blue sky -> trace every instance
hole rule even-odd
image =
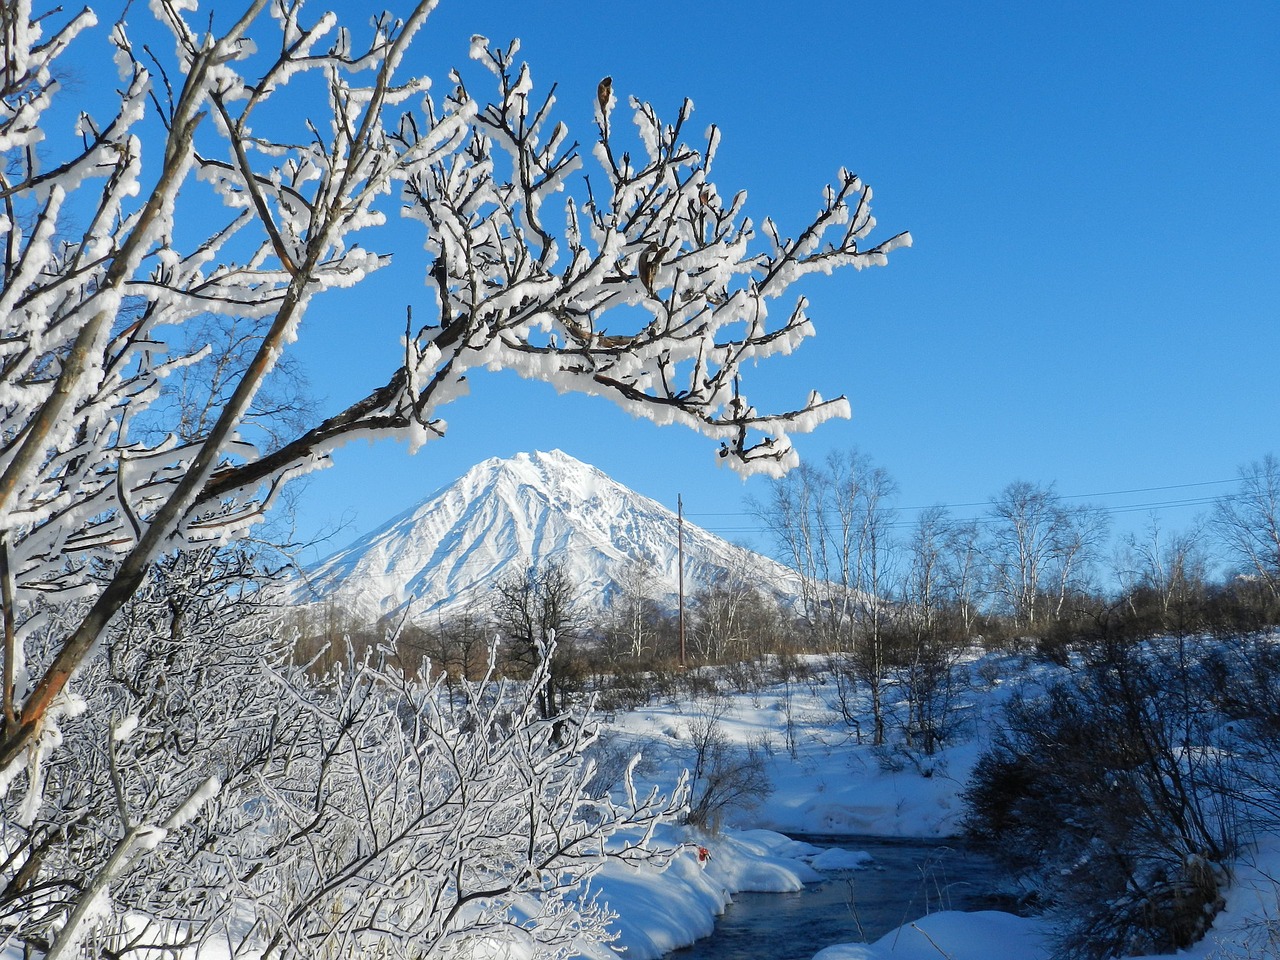
[[[856,446],[887,468],[900,484],[903,508],[947,503],[966,516],[1016,478],[1050,484],[1067,496],[1149,491],[1090,498],[1113,507],[1198,500],[1224,492],[1241,464],[1280,449],[1276,371],[1280,348],[1280,6],[1273,2],[1124,4],[942,3],[882,4],[653,1],[637,5],[444,0],[421,36],[414,66],[439,78],[465,60],[470,35],[521,39],[537,84],[557,83],[562,116],[586,143],[596,82],[609,73],[619,94],[640,96],[671,116],[684,95],[695,101],[697,129],[714,120],[724,131],[717,178],[722,194],[747,188],[752,212],[798,228],[817,210],[821,187],[845,164],[875,188],[879,237],[909,228],[916,242],[884,268],[806,284],[818,335],[798,352],[754,369],[749,389],[759,406],[799,404],[809,389],[849,396],[855,416],[796,440],[805,459]],[[715,444],[678,428],[655,428],[598,399],[556,396],[550,388],[498,374],[473,378],[473,394],[445,410],[450,434],[411,457],[397,443],[351,445],[299,497],[301,535],[347,524],[319,553],[338,548],[490,456],[557,447],[671,507],[681,494],[691,520],[725,535],[761,546],[744,498],[765,495],[765,480],[743,481],[716,466]],[[429,304],[414,237],[393,266],[356,291],[316,302],[297,350],[326,414],[362,395],[394,365],[406,303]],[[1160,508],[1167,527],[1182,527],[1202,505]],[[349,2],[338,9],[353,23],[369,8]],[[1141,508],[1116,515],[1121,526],[1143,522]]]

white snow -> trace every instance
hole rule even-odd
[[[965,741],[913,765],[854,740],[827,703],[829,689],[792,682],[757,693],[732,694],[721,728],[738,745],[768,741],[774,751],[767,764],[775,792],[754,810],[740,812],[718,837],[686,833],[682,839],[705,847],[710,856],[699,865],[696,848],[686,849],[666,873],[606,869],[603,883],[610,905],[621,914],[616,926],[628,960],[649,960],[712,932],[715,918],[734,891],[789,891],[825,872],[875,867],[870,856],[855,849],[821,848],[788,838],[782,831],[795,834],[940,838],[958,834],[962,790],[1000,703],[1016,684],[975,683],[966,710],[975,721]],[[873,943],[833,944],[818,954],[816,960],[1052,960],[1054,953],[1049,922],[996,911],[965,912],[943,911],[912,920]],[[1204,941],[1177,954],[1178,960],[1245,960],[1276,956],[1280,927],[1280,838],[1262,837],[1253,862],[1239,865],[1224,909]],[[614,736],[646,752],[650,780],[670,784],[682,762],[686,719],[701,708],[693,701],[665,703],[619,715],[608,726]],[[1019,672],[1026,684],[1051,667],[1006,662],[1003,669]],[[786,699],[797,747],[793,758],[785,738]],[[989,654],[979,662],[992,666],[1001,659]]]
[[[613,927],[620,934],[616,947],[625,947],[626,960],[650,960],[713,933],[715,918],[730,901],[731,893],[744,891],[783,892],[800,890],[805,882],[818,880],[821,876],[804,862],[777,852],[792,843],[784,835],[763,831],[703,838],[691,831],[674,829],[656,838],[658,842],[690,844],[663,873],[608,863],[596,881],[604,901],[620,914]]]
[[[887,934],[873,944],[850,944],[833,946],[818,953],[814,960],[936,960],[941,956],[954,960],[1037,960],[1051,956],[1043,927],[1038,921],[995,911],[964,913],[947,911],[931,914]]]
[[[824,688],[792,684],[790,691],[781,685],[762,694],[734,694],[720,726],[735,744],[768,743],[773,751],[767,762],[774,793],[756,809],[738,814],[732,825],[713,837],[690,831],[657,839],[670,841],[674,836],[691,844],[664,874],[607,867],[601,880],[607,902],[621,915],[615,925],[628,960],[650,960],[713,932],[715,919],[736,891],[790,892],[821,878],[822,873],[870,867],[871,856],[859,850],[819,847],[791,839],[783,833],[935,837],[955,834],[960,807],[958,793],[977,750],[971,747],[954,750],[935,761],[940,773],[926,778],[915,772],[884,771],[870,747],[855,744],[829,709]],[[608,726],[613,737],[645,753],[649,778],[669,785],[686,762],[687,721],[701,709],[695,702],[675,701],[617,715]],[[787,747],[784,730],[788,696],[797,739],[794,758]],[[697,845],[708,851],[705,861],[699,864]]]
[[[571,582],[581,585],[581,596],[609,598],[644,564],[646,589],[653,600],[674,608],[677,591],[677,518],[675,512],[622,486],[599,470],[556,450],[487,460],[392,520],[311,568],[296,595],[302,602],[333,598],[370,621],[409,604],[411,617],[425,617],[464,608],[478,597],[487,597],[495,580],[512,573],[520,574],[550,558],[564,563]],[[794,573],[771,560],[733,545],[687,522],[684,527],[686,584],[689,591],[747,570],[752,581],[770,584],[784,594],[797,583]]]
[[[114,742],[120,743],[128,740],[136,730],[140,721],[136,714],[130,714],[122,719],[112,727],[112,738]]]
[[[218,794],[222,788],[221,780],[216,776],[210,776],[170,815],[163,828],[170,831],[179,829],[196,816],[202,806]]]

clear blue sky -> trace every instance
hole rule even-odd
[[[752,212],[795,228],[817,209],[820,188],[845,164],[874,186],[880,238],[908,228],[916,241],[882,269],[832,278],[807,286],[818,335],[795,354],[752,370],[758,406],[800,403],[810,387],[850,397],[855,417],[796,440],[803,458],[855,446],[888,469],[901,485],[901,507],[951,503],[965,516],[1016,478],[1052,484],[1066,496],[1166,487],[1175,489],[1093,499],[1112,506],[1190,500],[1222,493],[1240,464],[1280,448],[1280,3],[1041,3],[651,2],[642,5],[444,0],[423,34],[415,65],[444,80],[445,66],[465,63],[469,36],[520,37],[538,84],[557,82],[563,119],[587,142],[595,83],[609,73],[620,95],[636,94],[670,116],[684,95],[695,101],[698,126],[715,121],[725,134],[717,172],[721,193],[747,188]],[[411,457],[396,443],[351,446],[300,495],[302,534],[348,520],[325,550],[338,548],[489,456],[558,447],[671,507],[681,494],[691,519],[730,538],[754,542],[745,497],[765,494],[765,480],[743,481],[716,466],[715,444],[676,427],[657,428],[599,400],[568,396],[506,376],[473,377],[473,395],[445,409],[450,434]],[[297,346],[326,414],[364,394],[395,362],[406,303],[429,304],[415,240],[389,269],[356,291],[317,302]],[[1164,524],[1181,528],[1200,506],[1165,509]],[[362,17],[363,3],[338,5],[348,19]],[[1124,525],[1142,521],[1140,512],[1118,515]]]

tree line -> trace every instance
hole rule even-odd
[[[919,618],[930,624],[942,614],[964,635],[998,643],[1026,637],[1045,645],[1106,607],[1119,607],[1154,630],[1172,630],[1182,617],[1214,618],[1211,595],[1230,594],[1235,616],[1259,623],[1274,622],[1280,597],[1280,461],[1270,454],[1241,468],[1237,491],[1219,499],[1209,515],[1184,530],[1169,531],[1153,516],[1140,533],[1127,533],[1114,544],[1107,512],[1094,504],[1070,502],[1048,485],[1016,480],[992,497],[981,516],[960,519],[941,506],[923,510],[903,535],[893,500],[897,488],[889,473],[860,453],[835,454],[822,465],[803,467],[772,484],[769,500],[753,504],[783,557],[802,575],[800,616],[809,629],[837,647],[856,631],[875,641],[887,615]]]
[[[592,684],[605,687],[622,705],[655,689],[653,679],[691,666],[726,665],[737,671],[768,658],[820,654],[852,698],[865,692],[872,704],[871,742],[886,740],[883,700],[888,685],[905,692],[919,715],[908,727],[918,745],[931,752],[941,734],[930,707],[959,655],[974,648],[1029,650],[1058,661],[1100,632],[1140,638],[1173,633],[1247,633],[1280,621],[1280,460],[1269,454],[1241,468],[1238,487],[1184,530],[1167,530],[1154,515],[1140,531],[1112,539],[1107,511],[1060,496],[1051,485],[1015,480],[995,495],[980,515],[958,519],[942,506],[922,510],[908,525],[895,507],[896,485],[889,472],[863,453],[849,450],[771,481],[767,495],[750,506],[772,537],[776,556],[797,572],[798,592],[789,605],[745,569],[692,590],[683,618],[650,594],[645,565],[638,561],[602,615],[554,559],[496,582],[492,600],[430,623],[397,624],[398,647],[409,660],[427,659],[448,675],[469,679],[484,670],[490,636],[503,638],[500,667],[517,676],[527,674],[552,636],[557,637],[554,690],[546,712]],[[324,624],[311,616],[304,628],[308,657],[347,634],[373,642],[393,625],[356,624],[329,603]]]

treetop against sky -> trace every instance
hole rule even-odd
[[[520,38],[538,84],[554,82],[562,116],[583,139],[597,80],[609,74],[620,97],[634,94],[668,110],[690,96],[696,125],[718,123],[724,134],[716,171],[722,185],[748,190],[750,207],[793,227],[817,209],[820,187],[844,164],[873,186],[880,231],[911,230],[915,243],[886,269],[819,279],[806,288],[818,336],[776,371],[756,370],[756,397],[792,397],[805,386],[850,398],[853,416],[796,441],[804,459],[856,445],[890,469],[901,485],[900,505],[954,504],[962,516],[1017,478],[1029,479],[1121,509],[1117,524],[1140,523],[1156,508],[1169,526],[1188,522],[1243,464],[1276,447],[1280,401],[1270,386],[1280,343],[1276,173],[1280,173],[1280,75],[1272,52],[1280,31],[1280,9],[1260,1],[1211,10],[1189,3],[1142,6],[918,3],[909,9],[849,8],[841,3],[648,4],[643,18],[585,4],[568,16],[558,4],[441,3],[422,45],[434,62],[461,63],[470,34]],[[680,493],[692,518],[733,538],[762,540],[742,501],[760,487],[714,467],[698,437],[629,420],[603,404],[503,377],[452,407],[450,438],[412,459],[396,451],[351,448],[303,494],[304,528],[349,516],[340,544],[489,456],[559,447],[668,505]],[[321,336],[303,345],[322,393],[357,358]],[[377,294],[395,303],[398,288],[388,271]],[[366,503],[361,492],[377,487],[388,507]]]
[[[804,282],[817,335],[776,369],[753,370],[753,400],[762,406],[795,404],[811,386],[825,397],[848,395],[853,414],[795,442],[804,459],[856,445],[886,466],[900,483],[903,506],[981,504],[1015,478],[1051,483],[1065,496],[1140,491],[1098,499],[1114,507],[1187,502],[1162,512],[1170,525],[1186,521],[1219,486],[1180,487],[1229,480],[1239,465],[1276,447],[1279,402],[1269,384],[1280,349],[1276,174],[1280,172],[1280,80],[1272,51],[1280,30],[1280,11],[1265,1],[1213,9],[1182,2],[1151,8],[1120,5],[918,4],[907,10],[850,8],[837,2],[648,4],[643,17],[591,5],[444,2],[429,17],[406,64],[445,91],[452,66],[482,94],[486,75],[467,55],[475,33],[501,45],[518,36],[538,91],[555,85],[556,111],[577,143],[590,145],[597,84],[607,74],[620,104],[615,117],[629,125],[628,96],[650,101],[668,119],[686,96],[695,104],[690,130],[716,123],[723,135],[714,173],[722,191],[747,190],[749,216],[774,216],[783,232],[799,230],[820,207],[822,186],[846,166],[874,189],[878,239],[909,228],[916,243],[887,268]],[[336,547],[490,456],[558,447],[666,504],[682,493],[690,517],[733,538],[760,538],[742,503],[760,484],[717,469],[713,444],[684,431],[660,430],[589,397],[563,396],[510,375],[473,375],[471,394],[449,407],[449,436],[413,457],[392,442],[352,445],[337,453],[338,469],[316,474],[300,498],[303,537],[349,519]],[[422,316],[431,302],[420,230],[388,266],[355,288],[315,300],[300,331],[297,355],[325,414],[341,408],[394,359],[407,308]],[[565,192],[585,201],[582,176],[599,176],[588,154]],[[356,31],[369,10],[349,2],[337,11]],[[98,82],[87,75],[75,96],[90,96]]]

